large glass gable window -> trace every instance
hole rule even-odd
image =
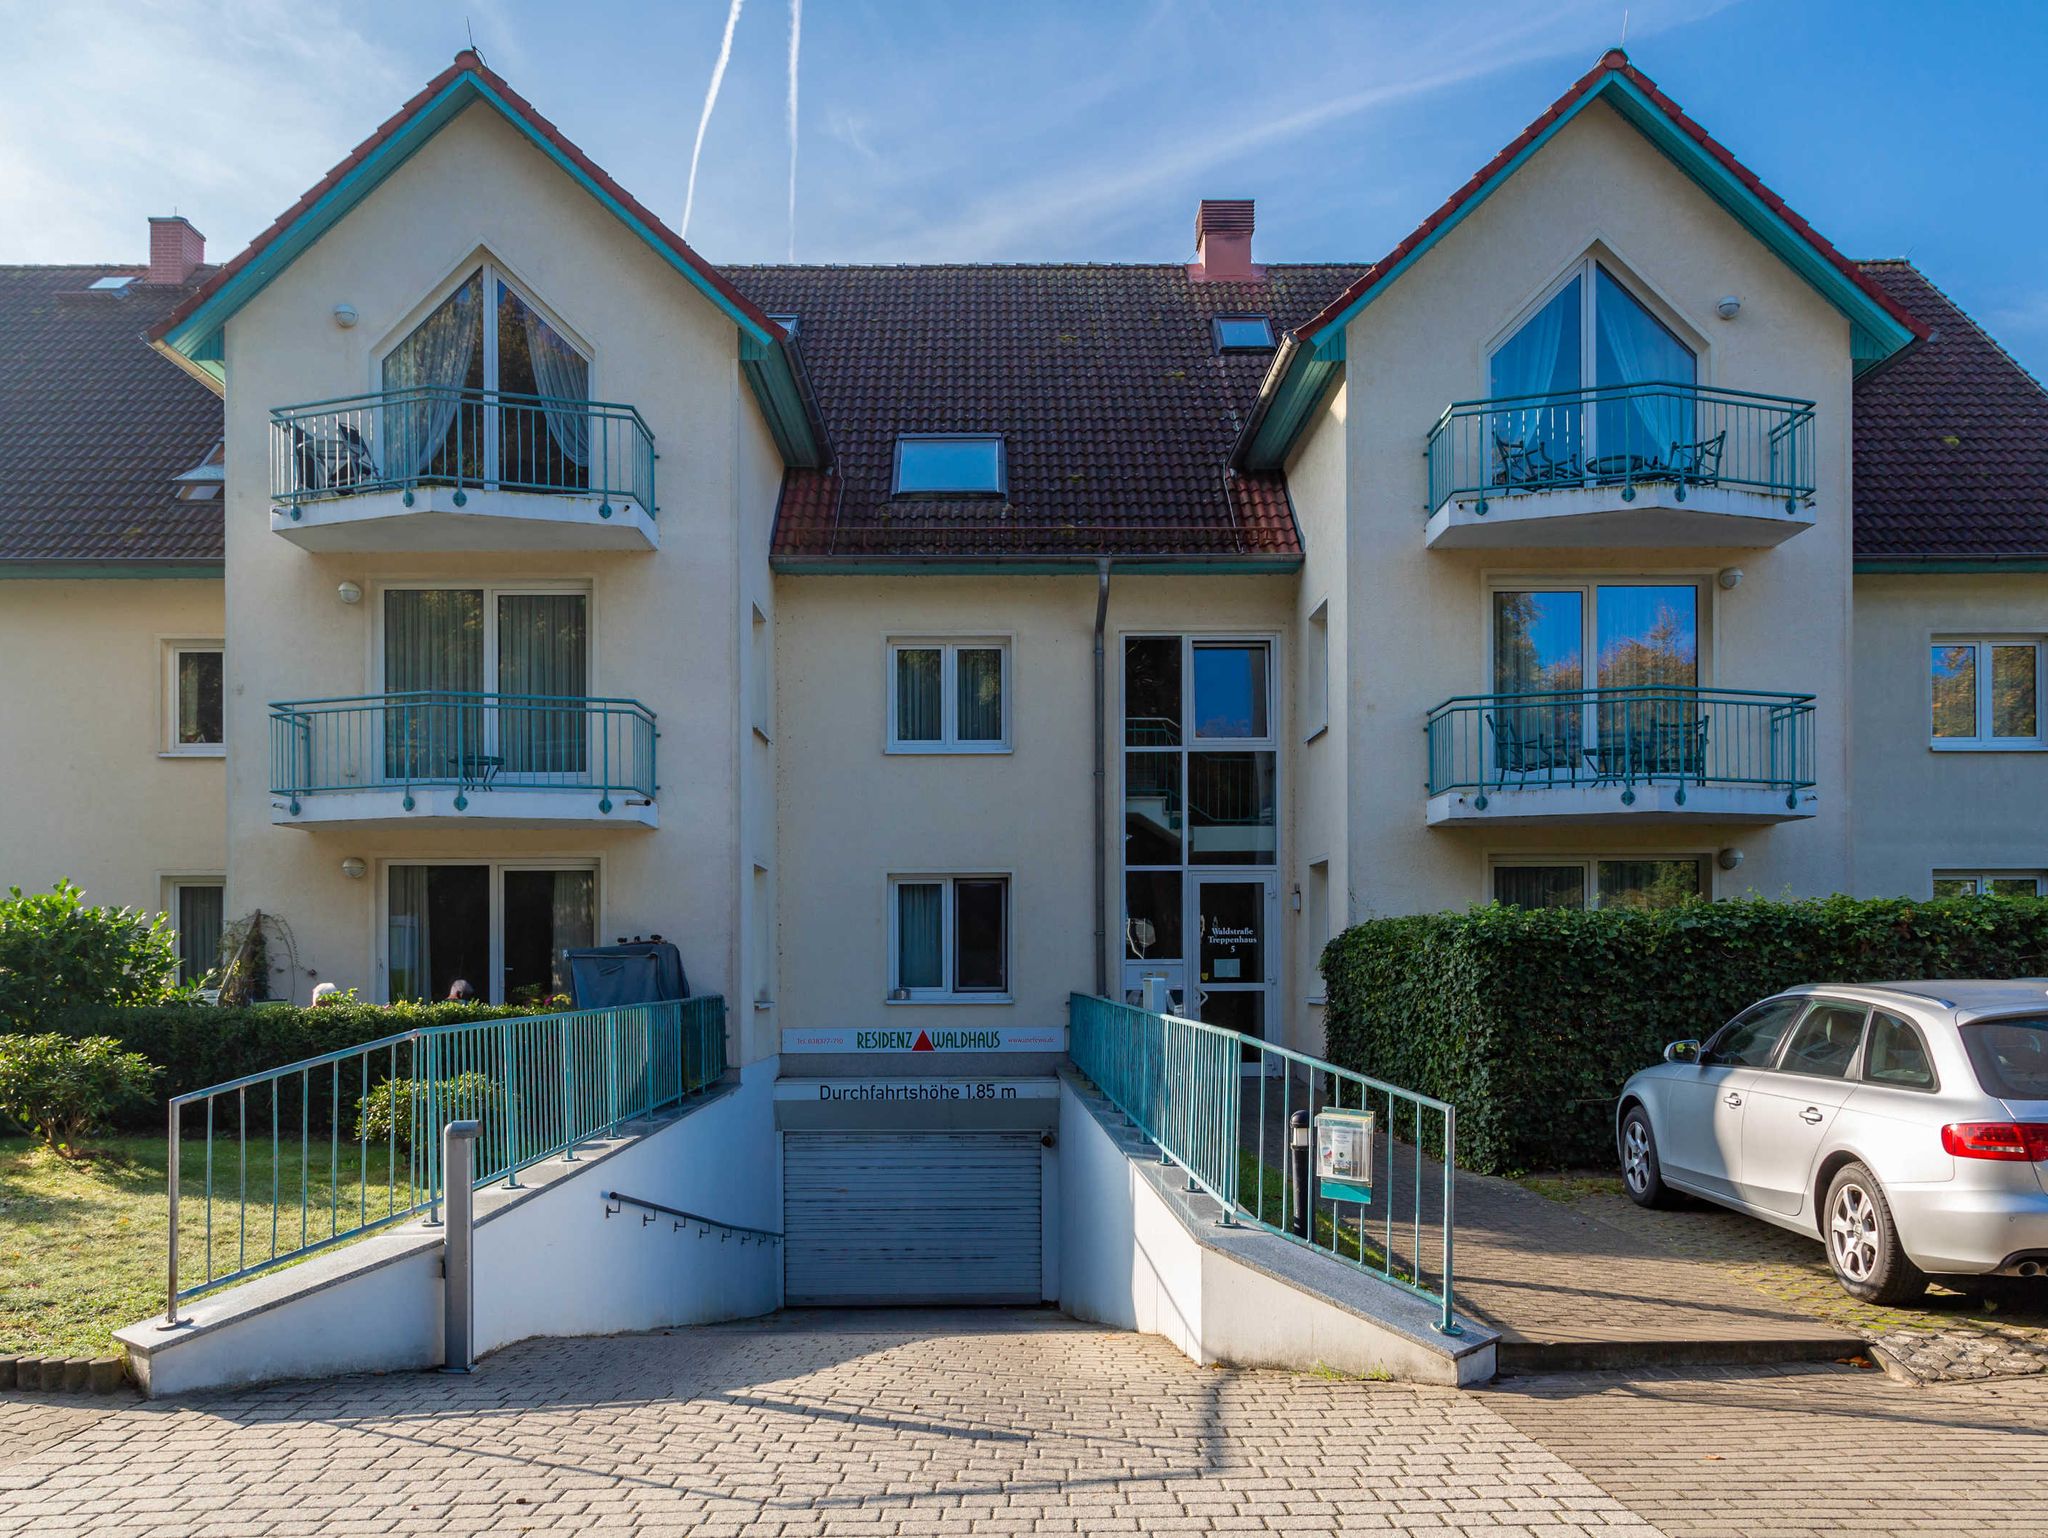
[[[1696,355],[1600,262],[1589,259],[1573,270],[1550,297],[1491,355],[1488,394],[1502,409],[1492,425],[1503,484],[1628,478],[1696,459],[1697,433],[1689,392],[1698,377]]]
[[[464,279],[382,361],[385,402],[383,469],[385,475],[554,488],[587,486],[590,460],[589,359],[493,266],[487,263]]]

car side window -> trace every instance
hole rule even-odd
[[[1864,1081],[1875,1085],[1926,1090],[1935,1089],[1936,1081],[1930,1057],[1917,1030],[1908,1022],[1878,1010],[1872,1017],[1863,1073]]]
[[[1823,1001],[1810,1008],[1793,1030],[1779,1065],[1782,1071],[1834,1079],[1846,1078],[1862,1037],[1868,1006]]]
[[[1765,1067],[1769,1064],[1781,1039],[1808,1002],[1804,997],[1766,1001],[1739,1016],[1719,1033],[1710,1046],[1712,1063],[1717,1066]]]

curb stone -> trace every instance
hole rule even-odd
[[[96,1357],[80,1356],[68,1357],[0,1357],[0,1391],[27,1394],[113,1394],[127,1387],[126,1360],[120,1355]]]

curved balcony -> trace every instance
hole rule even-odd
[[[1427,717],[1429,825],[1477,823],[1675,821],[1769,823],[1811,817],[1816,810],[1813,695],[1687,687],[1638,687],[1460,696],[1441,703]]]
[[[1814,523],[1815,461],[1812,402],[1683,383],[1647,383],[1461,402],[1448,407],[1428,436],[1427,544],[1432,548],[1583,548],[1764,547],[1779,544]]]
[[[498,826],[536,826],[572,822],[656,826],[655,717],[634,700],[446,691],[414,691],[380,695],[272,703],[270,729],[272,822],[303,827],[342,822],[395,824],[439,820]]]
[[[465,388],[416,387],[279,408],[270,413],[272,530],[309,551],[420,552],[539,550],[648,550],[656,547],[653,440],[645,423],[632,406]]]

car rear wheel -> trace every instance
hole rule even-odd
[[[1895,1221],[1881,1187],[1866,1165],[1851,1162],[1836,1174],[1828,1190],[1823,1227],[1831,1266],[1844,1290],[1859,1300],[1891,1306],[1910,1302],[1924,1295],[1928,1278],[1911,1263],[1899,1241]]]
[[[1638,1205],[1651,1208],[1665,1207],[1675,1204],[1676,1196],[1663,1182],[1654,1133],[1646,1111],[1639,1105],[1630,1107],[1623,1119],[1619,1137],[1619,1145],[1625,1189],[1632,1200]]]

